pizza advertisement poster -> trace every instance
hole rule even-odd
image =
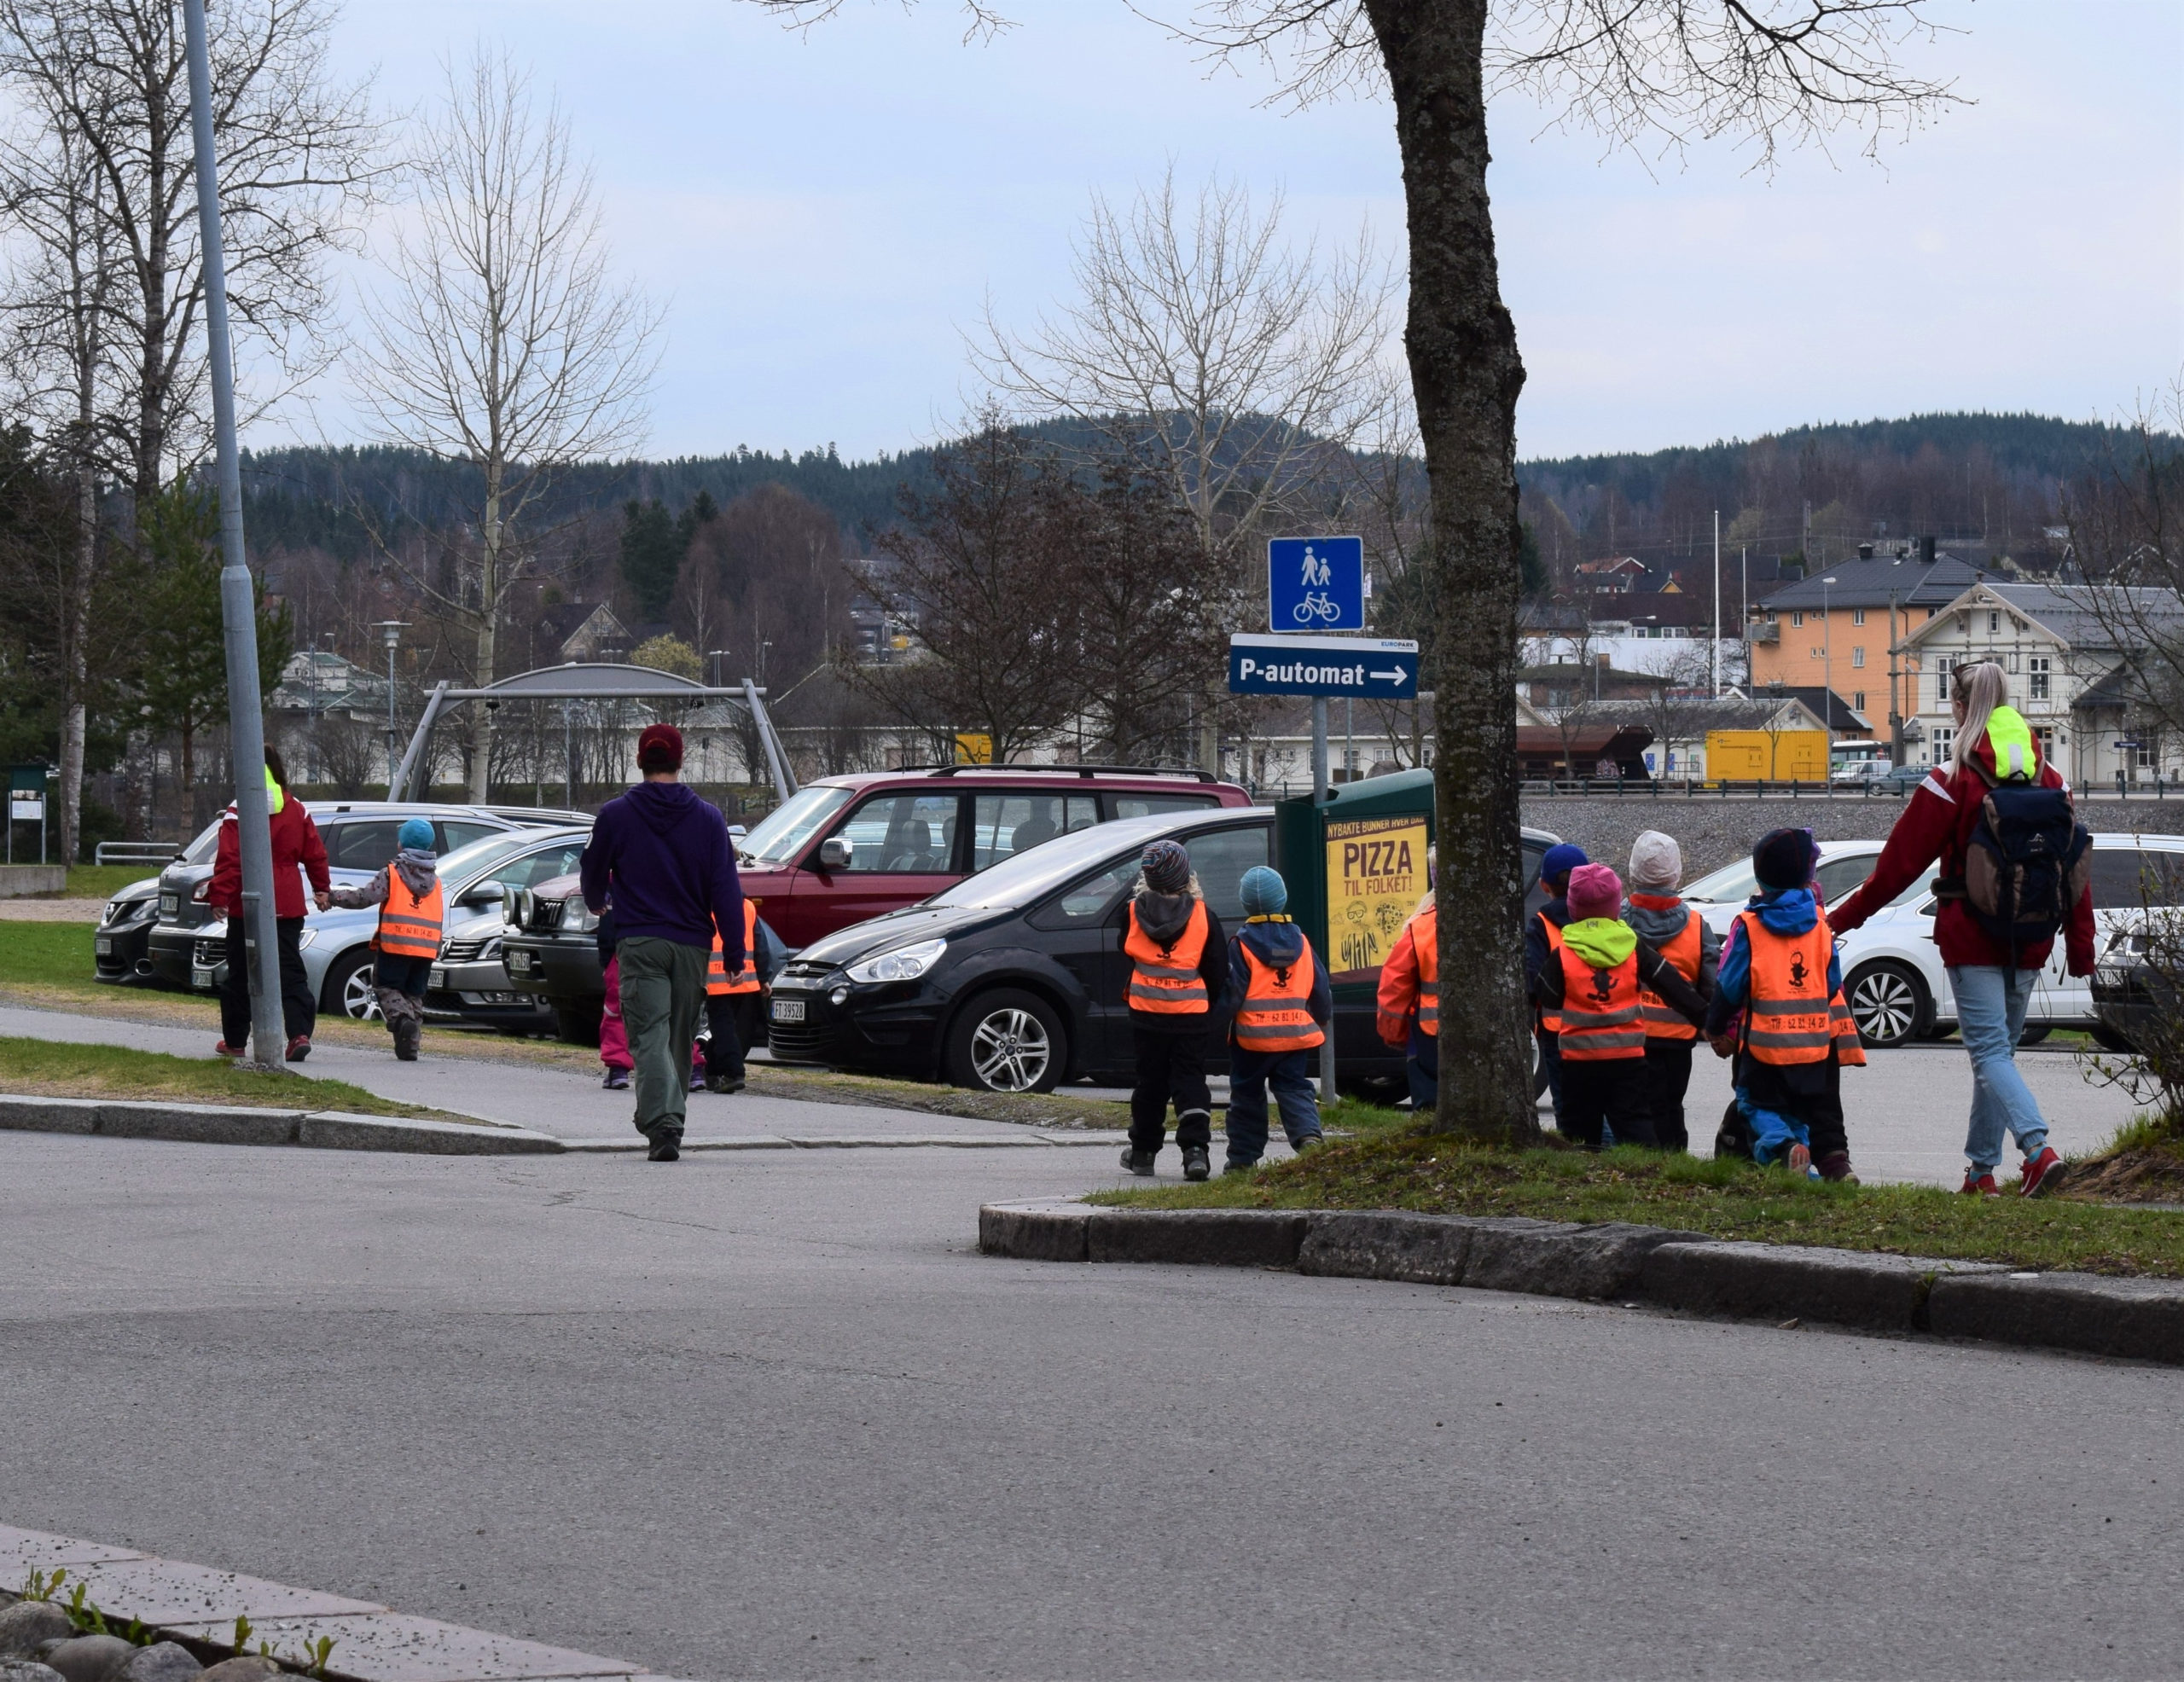
[[[1427,891],[1426,863],[1428,826],[1422,815],[1328,822],[1326,831],[1327,952],[1324,955],[1332,979],[1338,982],[1374,981],[1402,930]]]

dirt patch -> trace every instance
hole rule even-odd
[[[2059,1195],[2070,1198],[2106,1203],[2184,1204],[2184,1157],[2158,1150],[2135,1148],[2120,1151],[2102,1158],[2072,1164]]]

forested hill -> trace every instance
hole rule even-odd
[[[1802,426],[1757,438],[1658,450],[1522,461],[1527,519],[1570,530],[1579,548],[1686,547],[1693,540],[1699,511],[1768,508],[1767,537],[1787,539],[1783,508],[1848,507],[1897,525],[1960,535],[1995,528],[2005,501],[2013,518],[2027,519],[2118,438],[2111,427],[2037,415],[1957,413]],[[255,547],[323,548],[346,557],[364,548],[361,510],[384,525],[450,524],[475,506],[475,470],[417,452],[382,448],[310,447],[246,453],[248,527]],[[892,517],[897,486],[930,484],[933,450],[921,448],[847,461],[831,446],[775,455],[744,449],[721,455],[587,464],[561,475],[544,514],[552,519],[656,496],[677,513],[703,491],[723,507],[763,483],[779,483],[832,513],[853,548]],[[1038,429],[1066,443],[1083,429],[1061,426]]]

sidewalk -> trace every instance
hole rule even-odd
[[[307,1078],[345,1080],[384,1098],[543,1131],[562,1139],[636,1143],[630,1093],[603,1090],[595,1074],[434,1054],[429,1030],[418,1062],[400,1064],[387,1049],[366,1050],[330,1044],[316,1045],[307,1062],[288,1066]],[[1043,1140],[1090,1145],[1107,1143],[1106,1134],[1051,1133],[1008,1123],[903,1111],[740,1094],[723,1096],[700,1091],[688,1095],[687,1140],[775,1139],[814,1143],[898,1142],[926,1140],[1015,1145]],[[193,1058],[209,1057],[215,1035],[200,1030],[0,1005],[0,1035],[39,1038],[52,1042],[118,1045]]]

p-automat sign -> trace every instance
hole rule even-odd
[[[1239,634],[1230,638],[1229,687],[1232,693],[1409,699],[1416,697],[1418,683],[1418,644],[1413,640],[1330,637]]]

